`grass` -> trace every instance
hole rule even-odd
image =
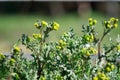
[[[13,44],[20,38],[23,33],[30,35],[31,34],[35,32],[36,33],[38,32],[37,29],[34,28],[34,25],[33,25],[36,20],[44,20],[48,22],[55,21],[59,23],[61,27],[59,27],[61,28],[57,31],[52,32],[50,37],[49,40],[51,40],[55,41],[59,39],[59,36],[63,34],[63,32],[67,32],[71,26],[79,36],[80,35],[82,34],[81,31],[81,27],[84,23],[86,25],[88,22],[87,21],[89,17],[91,17],[97,20],[98,22],[96,26],[96,28],[97,32],[101,33],[103,31],[102,28],[103,28],[101,23],[103,22],[100,22],[109,18],[103,15],[95,12],[95,14],[94,12],[91,16],[85,17],[81,17],[76,14],[77,13],[71,13],[60,16],[53,16],[43,15],[27,14],[8,14],[0,15],[0,45],[1,43],[0,47],[0,51],[3,52],[9,52]],[[119,32],[120,28],[117,29],[112,31],[111,35],[115,38],[115,34],[116,36]],[[107,40],[104,41],[107,42]],[[98,36],[100,36],[99,34]]]

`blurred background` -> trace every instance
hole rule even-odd
[[[83,24],[87,25],[88,23],[88,18],[92,17],[93,18],[97,20],[98,22],[96,26],[96,29],[98,33],[102,33],[103,32],[102,21],[105,20],[106,20],[111,17],[115,17],[119,19],[120,17],[120,2],[108,2],[110,1],[102,2],[83,2],[78,1],[74,2],[75,1],[64,2],[61,1],[57,2],[53,1],[55,2],[49,1],[50,2],[44,1],[46,2],[34,1],[28,1],[11,2],[3,1],[1,2],[0,3],[0,52],[10,52],[11,49],[14,44],[15,43],[16,43],[21,36],[22,34],[26,34],[31,35],[32,33],[36,33],[39,32],[38,30],[34,28],[34,22],[36,22],[36,20],[44,20],[48,22],[55,21],[59,23],[60,25],[60,29],[57,31],[52,32],[49,34],[51,34],[49,38],[47,39],[54,41],[60,40],[59,39],[60,35],[61,35],[65,32],[69,31],[69,28],[72,27],[78,35],[82,35],[81,31],[81,27]],[[120,32],[120,28],[117,28],[111,32],[105,40],[104,43],[108,42],[107,38],[108,39],[111,35],[112,36],[114,40]],[[99,34],[98,36],[100,36]]]

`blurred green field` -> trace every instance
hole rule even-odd
[[[11,49],[14,43],[20,38],[22,34],[26,34],[31,35],[33,33],[35,33],[40,32],[38,30],[34,28],[34,22],[37,20],[44,20],[48,22],[53,21],[55,21],[59,23],[60,25],[60,29],[57,31],[51,32],[51,34],[49,40],[51,40],[55,41],[59,39],[59,36],[63,34],[63,32],[67,32],[68,31],[70,27],[72,27],[78,35],[82,35],[81,31],[81,27],[84,23],[86,26],[88,22],[88,18],[91,17],[97,20],[98,22],[96,26],[96,29],[98,33],[102,33],[103,32],[103,28],[101,23],[102,23],[103,20],[106,20],[110,17],[107,17],[104,15],[97,12],[93,12],[91,16],[85,16],[81,17],[76,13],[71,13],[60,16],[53,16],[33,14],[4,14],[0,15],[0,52],[9,52]],[[112,31],[110,35],[115,39],[120,32],[120,27]],[[104,43],[109,41],[108,40],[107,38],[106,38]],[[98,36],[100,36],[99,34]]]

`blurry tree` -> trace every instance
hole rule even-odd
[[[60,15],[65,13],[64,7],[62,2],[49,2],[49,6],[51,15],[56,16],[56,15]]]
[[[83,17],[88,16],[92,15],[91,14],[91,9],[92,11],[91,7],[92,9],[91,4],[90,2],[79,2],[77,6],[78,6],[78,12],[79,16],[85,16]]]
[[[106,9],[107,15],[110,16],[118,17],[119,15],[119,3],[117,2],[107,2],[106,5],[107,6]]]

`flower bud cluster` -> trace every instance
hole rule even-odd
[[[92,78],[94,79],[92,80],[110,80],[109,77],[102,72],[98,72],[96,76]]]
[[[109,72],[115,69],[115,65],[111,64],[112,63],[107,63],[106,67],[105,68],[106,71]]]
[[[118,26],[118,19],[113,17],[112,18],[111,17],[109,21],[104,21],[104,24],[107,29],[113,28],[117,28]]]
[[[94,20],[91,18],[88,19],[89,23],[89,26],[92,26],[96,24],[97,22],[97,20]]]
[[[88,57],[92,54],[96,54],[97,52],[97,50],[92,47],[88,47],[90,48],[82,48],[80,52],[81,54]]]
[[[66,41],[60,40],[58,45],[55,47],[58,49],[63,49],[66,45],[68,43],[64,42]]]
[[[43,27],[49,28],[49,29],[57,31],[58,30],[60,26],[57,22],[47,23],[47,22],[43,20],[44,21],[39,22],[35,22],[34,25],[37,29],[41,29]]]

